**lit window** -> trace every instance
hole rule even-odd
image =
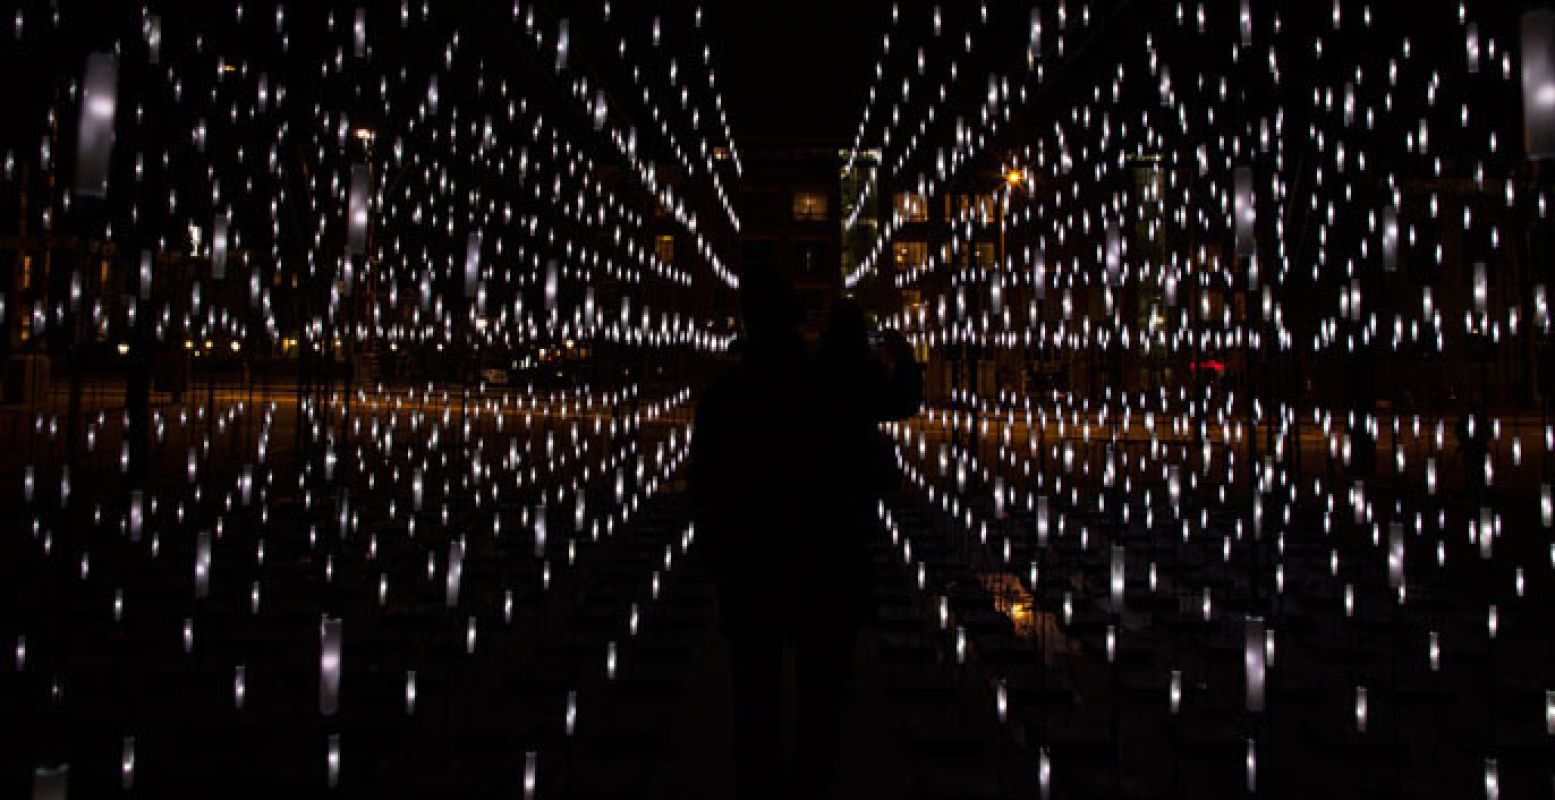
[[[827,258],[824,244],[803,242],[796,245],[796,260],[801,271],[806,274],[813,274],[818,271]]]
[[[952,204],[954,200],[954,214],[959,218],[969,217],[986,220],[993,220],[998,211],[995,197],[990,194],[969,194],[964,193],[953,196],[946,195],[946,207],[947,213],[952,213]]]
[[[895,269],[899,272],[904,272],[920,268],[926,265],[928,260],[928,245],[924,242],[912,242],[897,242],[893,244],[893,253]]]
[[[894,198],[894,209],[896,214],[906,222],[923,222],[928,220],[928,205],[927,200],[923,195],[909,192],[898,192]]]
[[[827,214],[827,198],[825,193],[816,191],[795,191],[793,198],[793,218],[798,221],[825,221]]]
[[[996,266],[997,262],[997,252],[995,244],[988,242],[977,243],[976,249],[977,261],[977,266],[986,268]]]
[[[655,246],[655,252],[658,260],[665,264],[672,264],[674,260],[674,239],[673,235],[661,235],[656,237]]]

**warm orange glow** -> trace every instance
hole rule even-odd
[[[1024,176],[1023,171],[1018,169],[1013,169],[1006,173],[1006,179],[1012,187],[1017,187],[1023,182]]]
[[[995,610],[1008,617],[1013,625],[1016,635],[1026,639],[1036,635],[1038,624],[1035,599],[1014,575],[1007,573],[987,573],[979,576],[983,589],[993,596]]]

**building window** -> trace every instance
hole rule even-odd
[[[793,196],[793,216],[796,221],[825,221],[827,214],[827,197],[825,193],[817,191],[796,191]]]
[[[674,239],[673,235],[661,235],[656,237],[655,244],[655,251],[657,259],[664,264],[668,265],[674,263]]]
[[[921,268],[928,263],[928,245],[924,242],[907,242],[894,242],[893,249],[894,266],[899,273]]]
[[[924,222],[928,220],[928,201],[923,195],[909,192],[897,192],[894,197],[894,209],[897,216],[906,222]]]
[[[945,202],[946,206],[947,216],[957,218],[965,216],[987,220],[992,220],[998,212],[996,198],[991,194],[972,194],[962,193],[954,195],[947,194]]]
[[[997,253],[996,244],[989,242],[981,242],[976,245],[976,254],[977,266],[983,268],[991,268],[997,266]]]
[[[824,244],[811,242],[803,242],[795,244],[795,260],[799,271],[804,274],[817,274],[822,268],[826,260],[826,249]]]

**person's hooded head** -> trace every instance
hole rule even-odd
[[[743,269],[739,291],[740,305],[746,342],[757,347],[795,339],[802,317],[796,293],[786,278],[774,269],[756,266]]]

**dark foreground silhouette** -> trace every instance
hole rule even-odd
[[[875,501],[891,482],[891,454],[876,423],[914,415],[921,403],[922,376],[904,339],[893,335],[880,355],[872,352],[866,316],[856,302],[837,302],[813,357],[799,333],[800,312],[792,288],[776,273],[751,270],[743,277],[741,299],[745,331],[736,364],[709,388],[699,404],[691,456],[690,479],[698,532],[708,544],[720,605],[720,621],[730,646],[734,693],[736,772],[740,797],[821,796],[835,773],[840,718],[859,628],[873,608],[874,584],[867,540]],[[793,652],[796,693],[796,735],[793,762],[786,757],[782,733],[784,649]]]

